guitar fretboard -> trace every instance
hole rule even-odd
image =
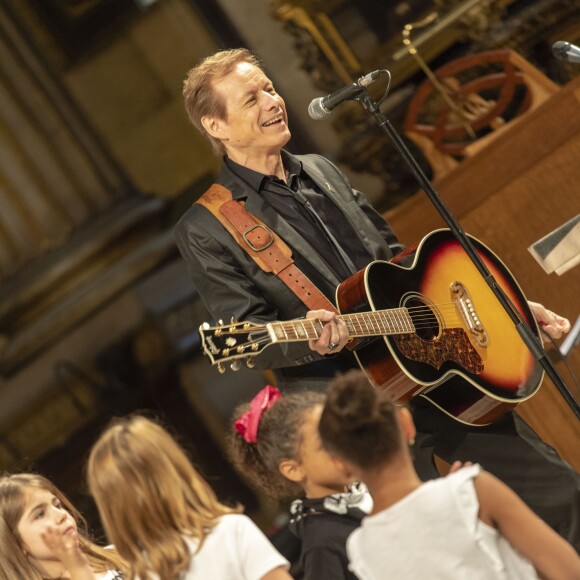
[[[407,308],[396,308],[381,311],[342,315],[338,316],[346,323],[350,338],[373,336],[415,333],[415,327]],[[289,321],[270,323],[269,325],[274,333],[276,340],[287,342],[311,340],[318,339],[322,331],[324,324],[318,319],[301,319]]]

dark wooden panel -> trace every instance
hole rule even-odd
[[[580,79],[576,79],[564,87],[542,106],[434,185],[466,231],[480,239],[502,258],[520,284],[526,296],[575,321],[580,311],[580,267],[573,268],[561,276],[545,273],[527,250],[528,246],[580,212]],[[580,424],[550,380],[546,379],[538,394],[518,407],[518,412],[547,442],[555,447],[565,459],[580,470]],[[421,192],[389,213],[387,217],[402,241],[411,243],[444,224],[424,194]],[[575,348],[566,360],[576,375],[580,375],[580,348]],[[565,365],[558,361],[558,369],[577,398],[578,392]]]

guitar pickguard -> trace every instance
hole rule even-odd
[[[437,339],[427,341],[414,334],[403,334],[390,337],[404,356],[412,360],[428,364],[439,370],[446,361],[454,361],[467,371],[474,374],[480,374],[484,369],[483,361],[471,344],[465,330],[461,328],[442,329],[441,335]]]

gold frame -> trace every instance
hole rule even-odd
[[[419,70],[417,62],[409,56],[408,49],[403,43],[403,28],[400,37],[394,36],[376,50],[373,54],[357,55],[333,22],[332,13],[345,4],[347,0],[336,0],[322,3],[317,0],[272,0],[274,16],[282,22],[291,23],[308,34],[312,42],[327,60],[337,79],[342,84],[351,82],[365,71],[377,68],[386,68],[391,72],[393,87],[402,83]],[[429,61],[460,40],[467,37],[480,34],[500,19],[506,7],[516,0],[434,0],[421,16],[423,18],[435,12],[443,15],[431,27],[418,33],[413,40],[415,47],[420,49],[424,59]],[[316,67],[324,67],[326,63],[318,62]]]

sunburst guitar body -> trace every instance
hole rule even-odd
[[[488,424],[536,393],[543,379],[543,370],[521,338],[513,322],[468,256],[449,230],[437,230],[425,237],[417,247],[412,265],[406,267],[383,261],[373,262],[340,285],[337,290],[337,305],[341,313],[395,311],[402,308],[411,321],[414,332],[386,333],[379,339],[354,349],[358,362],[374,385],[389,392],[396,402],[406,402],[415,396],[423,397],[458,421],[473,425]],[[492,251],[476,239],[469,237],[494,279],[514,305],[525,322],[539,335],[539,330],[523,293],[509,270]]]

